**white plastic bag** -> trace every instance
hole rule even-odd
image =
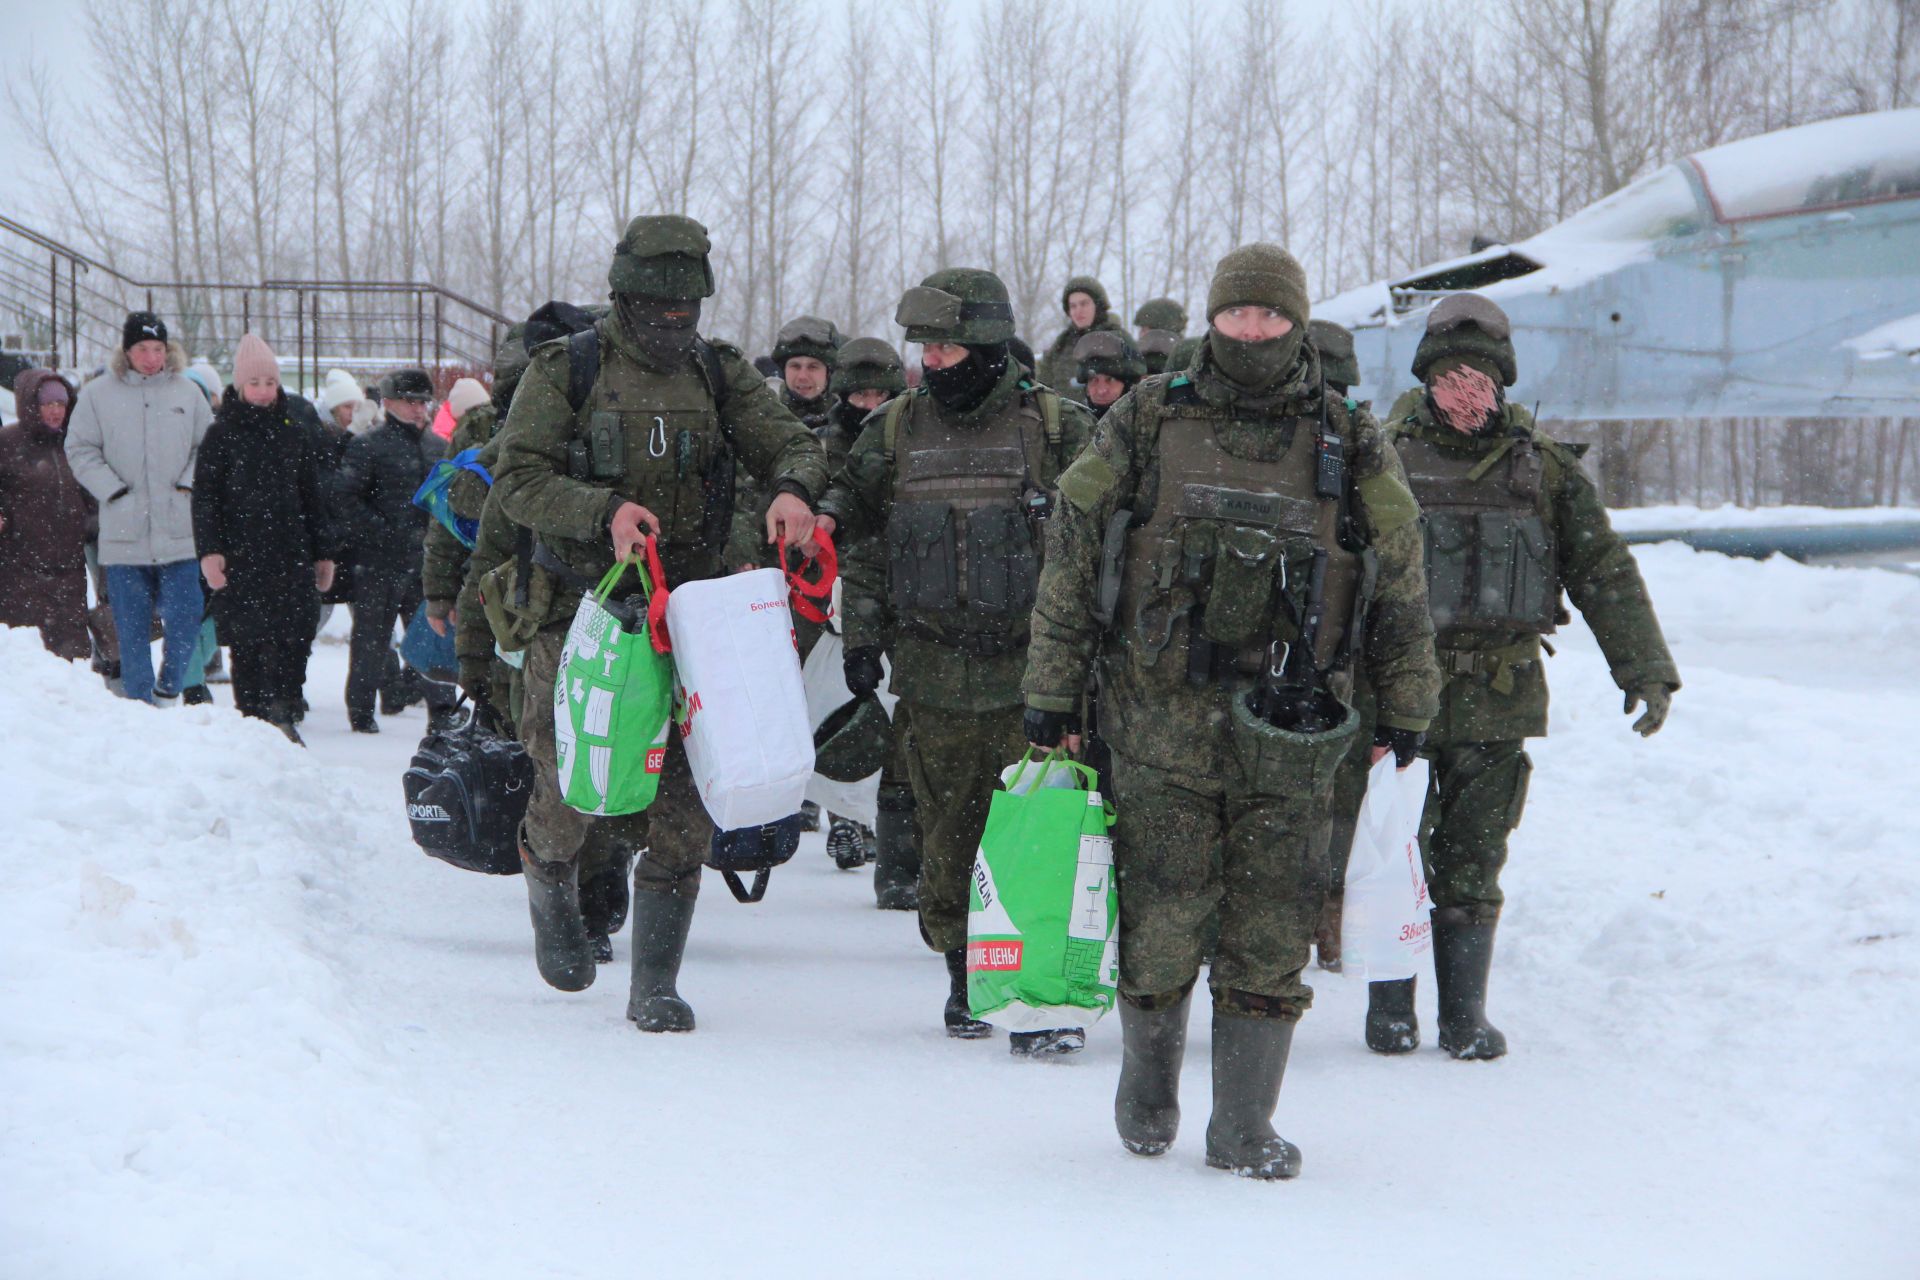
[[[814,730],[851,698],[844,676],[844,641],[841,633],[840,582],[836,579],[829,623],[805,661],[803,672],[810,727]],[[805,798],[831,814],[874,827],[877,819],[877,795],[881,774],[877,773],[853,783],[842,783],[814,774],[807,784]],[[889,714],[895,714],[897,698],[889,692],[885,675],[876,693]],[[888,668],[883,658],[883,673]]]
[[[674,586],[665,609],[678,682],[675,715],[697,789],[716,827],[724,831],[769,824],[799,811],[814,764],[811,730],[790,613],[788,584],[780,570],[769,568]]]
[[[1431,946],[1430,902],[1418,844],[1420,822],[1428,785],[1429,763],[1420,758],[1404,771],[1397,770],[1391,751],[1370,769],[1367,794],[1359,815],[1346,876],[1341,945],[1343,971],[1365,976],[1369,981],[1390,981],[1413,977]]]

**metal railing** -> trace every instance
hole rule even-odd
[[[487,372],[509,321],[503,314],[435,284],[423,282],[274,279],[256,283],[141,281],[0,214],[0,333],[15,336],[23,350],[56,368],[89,369],[102,364],[117,347],[126,313],[135,309],[159,313],[188,352],[227,368],[242,335],[254,331],[276,349],[291,386],[316,389],[328,367],[342,367],[362,378],[408,364],[427,367],[444,390],[456,375]]]

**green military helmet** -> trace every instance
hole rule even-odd
[[[711,245],[707,230],[700,222],[682,215],[644,215],[632,218],[617,243],[608,276],[611,291],[668,300],[704,299],[714,294],[714,278],[709,258]]]
[[[892,751],[893,729],[887,713],[877,697],[870,694],[852,698],[829,715],[815,732],[815,772],[832,781],[844,783],[858,782],[880,772]]]
[[[1425,333],[1417,347],[1411,367],[1415,377],[1425,382],[1430,367],[1449,356],[1480,365],[1488,374],[1498,376],[1504,386],[1512,386],[1517,378],[1517,363],[1511,339],[1511,323],[1505,312],[1490,300],[1476,293],[1454,293],[1434,306],[1428,315]]]
[[[1106,319],[1110,311],[1110,301],[1106,290],[1098,279],[1089,275],[1077,275],[1070,278],[1061,294],[1061,305],[1063,313],[1068,312],[1068,301],[1072,294],[1078,292],[1087,294],[1095,304],[1095,325]]]
[[[1147,374],[1147,367],[1134,343],[1120,330],[1103,329],[1088,332],[1076,342],[1072,355],[1078,366],[1078,380],[1084,385],[1096,376],[1109,376],[1131,385]]]
[[[1133,318],[1133,324],[1136,329],[1170,331],[1176,338],[1185,332],[1188,321],[1187,310],[1178,302],[1168,297],[1159,297],[1145,302],[1137,309]]]
[[[771,356],[777,367],[783,370],[787,361],[797,357],[809,357],[819,360],[831,370],[835,367],[843,337],[832,322],[816,316],[804,315],[789,322],[778,331]]]
[[[946,268],[929,275],[920,285],[907,290],[895,312],[895,322],[905,328],[908,343],[953,343],[965,345],[988,345],[1006,342],[1014,336],[1015,329],[1009,295],[1003,282],[991,271],[974,268]]]
[[[847,342],[840,348],[829,389],[842,397],[864,390],[880,390],[893,397],[906,391],[903,361],[892,345],[880,338],[862,337]]]
[[[1150,328],[1141,334],[1137,346],[1144,364],[1149,374],[1157,374],[1164,371],[1180,339],[1176,333],[1166,329]]]
[[[1324,380],[1342,388],[1349,388],[1361,381],[1352,332],[1344,327],[1328,320],[1314,319],[1309,322],[1309,335],[1320,356]]]

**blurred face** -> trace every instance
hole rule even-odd
[[[68,401],[64,400],[43,401],[38,404],[39,416],[44,425],[52,429],[60,429],[64,427],[68,409]]]
[[[278,379],[270,375],[259,375],[247,379],[240,387],[242,398],[249,404],[260,407],[271,405],[279,395],[280,387]]]
[[[819,359],[811,357],[794,357],[787,360],[783,367],[783,377],[788,388],[797,399],[812,400],[819,398],[826,390],[829,377],[827,366]]]
[[[350,429],[357,406],[356,402],[347,402],[336,406],[331,411],[333,419],[341,429]]]
[[[927,343],[922,346],[922,364],[924,368],[936,370],[948,368],[958,365],[972,354],[967,346],[954,343]]]
[[[850,392],[846,397],[847,402],[860,410],[870,412],[886,403],[889,398],[888,393],[879,389],[869,388]]]
[[[1086,329],[1094,323],[1096,308],[1095,300],[1088,294],[1076,291],[1068,296],[1067,309],[1069,320],[1073,327],[1079,329]]]
[[[152,376],[162,371],[166,364],[167,352],[166,344],[156,339],[144,339],[127,350],[130,366],[138,373],[144,376]]]
[[[1281,337],[1292,331],[1294,324],[1289,318],[1273,308],[1244,305],[1225,308],[1214,316],[1212,322],[1214,328],[1227,338],[1244,342],[1259,342]]]
[[[1089,402],[1100,407],[1111,406],[1125,391],[1125,384],[1119,379],[1105,374],[1095,374],[1086,384],[1086,392]]]
[[[428,408],[427,403],[411,400],[385,399],[381,402],[386,412],[400,422],[413,426],[422,426],[426,420]]]

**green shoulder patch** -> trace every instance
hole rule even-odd
[[[1096,450],[1088,448],[1061,475],[1058,486],[1060,494],[1077,509],[1083,512],[1092,512],[1104,497],[1111,492],[1119,480],[1108,460]]]
[[[1395,475],[1383,471],[1358,478],[1356,488],[1365,507],[1367,518],[1379,536],[1419,521],[1420,511],[1417,502],[1408,487]]]

